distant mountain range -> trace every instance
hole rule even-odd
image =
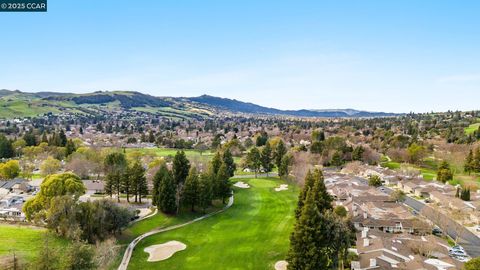
[[[222,113],[235,115],[239,114],[252,115],[286,116],[303,117],[321,117],[325,118],[338,117],[385,117],[398,115],[393,113],[360,111],[352,109],[309,110],[305,109],[297,110],[283,110],[271,108],[232,99],[204,95],[197,97],[158,97],[132,91],[100,91],[84,94],[78,94],[51,92],[42,92],[30,93],[17,90],[13,91],[2,89],[0,93],[0,118],[32,117],[49,113],[55,114],[64,112],[88,114],[93,114],[115,112],[126,110],[138,111],[175,118],[207,118]]]
[[[329,109],[309,110],[305,109],[297,110],[282,110],[273,108],[265,107],[251,103],[244,102],[233,99],[222,98],[206,95],[201,95],[203,96],[187,98],[189,100],[219,108],[223,108],[230,111],[235,112],[258,114],[295,116],[302,117],[379,117],[394,116],[397,114],[391,113],[362,111],[351,109]]]

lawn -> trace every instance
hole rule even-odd
[[[45,237],[44,236],[48,233],[46,229],[29,226],[23,226],[0,224],[0,257],[7,256],[13,252],[23,260],[29,262],[33,260],[43,246]],[[54,236],[49,236],[49,244],[54,247],[63,248],[68,245],[68,241]]]
[[[251,189],[235,189],[235,201],[233,206],[225,212],[179,229],[151,236],[140,242],[135,249],[128,269],[273,269],[274,262],[284,259],[289,246],[289,235],[292,230],[298,189],[290,185],[288,191],[275,192],[274,188],[285,182],[276,178],[262,179],[241,179],[250,184]],[[169,259],[158,262],[147,262],[148,254],[143,251],[147,246],[164,243],[171,240],[181,241],[187,245],[187,249],[176,254]]]
[[[480,123],[475,123],[470,125],[468,126],[470,127],[465,128],[465,133],[468,135],[474,133],[474,131],[478,130],[480,126]]]
[[[421,166],[405,163],[404,162],[405,166],[418,170],[419,170],[425,181],[430,181],[436,178],[437,174],[437,169],[438,165],[436,161],[427,158],[424,160],[424,164],[425,165]],[[454,186],[458,184],[465,186],[475,186],[480,187],[480,178],[476,174],[469,175],[461,173],[455,173],[452,181],[448,183]],[[389,161],[381,163],[382,166],[390,169],[397,170],[401,169],[401,164],[397,162]]]
[[[189,211],[182,211],[180,215],[176,216],[172,216],[164,214],[159,212],[154,216],[138,222],[134,224],[121,233],[123,234],[118,238],[121,244],[126,244],[130,243],[133,239],[140,235],[152,230],[186,222],[194,219],[205,214],[198,212],[193,213]],[[214,206],[207,209],[206,213],[217,211],[223,207],[222,202],[217,202]]]
[[[401,165],[399,162],[390,161],[386,161],[388,162],[384,162],[381,164],[382,166],[393,170],[398,169],[402,166]]]
[[[162,157],[174,157],[177,152],[182,150],[181,149],[165,148],[126,148],[127,153],[135,152],[139,152],[143,155],[148,155]],[[201,161],[208,162],[216,154],[210,150],[199,152],[198,150],[190,149],[183,149],[186,155],[189,160],[193,160],[196,159]],[[242,171],[239,164],[241,163],[241,158],[234,156],[233,158],[235,163],[237,164],[237,170],[236,174]],[[249,175],[254,174],[252,173],[248,173]]]
[[[158,156],[160,157],[175,156],[176,153],[182,149],[162,148],[126,148],[126,152],[139,152],[143,154]],[[201,153],[199,151],[190,149],[186,149],[182,151],[184,151],[188,159],[189,158],[196,157],[200,157],[204,156],[207,157],[214,156],[212,152],[208,150]]]
[[[123,231],[122,234],[117,237],[118,243],[123,246],[120,251],[108,269],[112,270],[117,268],[120,263],[125,251],[127,245],[137,237],[145,233],[155,229],[162,228],[178,224],[187,222],[205,214],[198,212],[193,213],[188,211],[182,211],[182,214],[175,216],[166,215],[160,212],[159,212],[154,216],[138,222],[133,224],[133,225]],[[217,211],[223,207],[223,204],[220,202],[216,202],[214,206],[206,210],[206,213]]]

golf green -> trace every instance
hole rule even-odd
[[[248,189],[235,188],[235,201],[232,207],[226,211],[217,215],[179,229],[151,236],[140,242],[135,249],[128,269],[273,269],[276,261],[284,259],[288,249],[290,232],[292,231],[298,189],[290,183],[288,190],[278,192],[273,189],[286,182],[277,178],[265,178],[261,179],[241,179],[252,187]],[[144,252],[144,248],[173,240],[179,241],[187,245],[186,249],[175,254],[167,260],[156,262],[147,262],[148,253]]]

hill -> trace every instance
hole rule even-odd
[[[16,90],[12,91],[3,89],[0,92],[0,118],[7,119],[25,117],[34,117],[49,113],[57,114],[62,113],[74,113],[91,115],[117,113],[125,111],[135,111],[157,115],[175,119],[197,118],[208,118],[221,113],[231,115],[245,114],[250,115],[260,115],[306,117],[383,117],[396,115],[391,113],[358,111],[353,109],[339,110],[283,110],[261,106],[256,104],[230,99],[204,95],[197,97],[158,97],[132,91],[99,91],[83,94],[62,93],[54,92],[43,92],[29,93]]]
[[[233,99],[222,98],[206,95],[201,95],[203,96],[187,98],[188,100],[204,104],[234,112],[259,114],[278,115],[305,117],[375,117],[396,116],[392,113],[359,111],[353,109],[313,110],[308,110],[304,109],[300,110],[281,110],[273,108],[265,107],[251,103],[244,102]]]

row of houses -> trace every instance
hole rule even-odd
[[[427,202],[435,203],[442,207],[444,210],[449,211],[458,212],[464,215],[468,219],[468,223],[480,223],[480,194],[477,192],[471,192],[470,201],[465,201],[457,197],[456,198],[457,190],[462,187],[458,186],[455,187],[451,185],[439,183],[434,181],[428,182],[420,179],[416,179],[411,181],[402,181],[397,183],[397,188],[410,195],[422,198]]]
[[[431,229],[429,225],[413,215],[411,211],[404,205],[395,201],[389,196],[366,184],[358,179],[345,175],[334,175],[327,178],[325,182],[328,190],[335,199],[336,204],[344,206],[350,214],[354,225],[357,230],[362,230],[363,228],[376,229],[384,232],[399,233],[410,233],[423,234],[428,233]]]
[[[352,262],[352,269],[356,270],[379,269],[410,269],[414,270],[459,269],[462,264],[448,256],[448,245],[444,240],[431,235],[431,226],[424,220],[415,215],[412,211],[401,203],[397,202],[376,188],[368,186],[365,180],[350,175],[331,173],[326,173],[325,183],[329,192],[334,198],[336,204],[344,206],[347,210],[357,231],[356,253],[358,254],[358,259]]]
[[[25,221],[25,216],[22,210],[24,202],[36,194],[40,189],[42,179],[37,179],[30,181],[21,178],[5,181],[0,181],[0,220],[19,221]],[[104,193],[104,182],[97,180],[83,180],[86,190],[85,201],[90,195],[95,194]]]
[[[14,179],[6,181],[0,181],[0,219],[3,220],[18,221],[22,221],[26,218],[22,210],[23,204],[36,189],[27,180],[19,178]]]
[[[423,236],[408,234],[392,234],[366,228],[357,234],[357,241],[356,246],[359,257],[357,261],[352,261],[351,268],[355,270],[379,269],[386,270],[407,269],[416,270],[438,270],[461,269],[462,263],[455,260],[450,257],[448,251],[448,243],[443,239],[430,235]]]

